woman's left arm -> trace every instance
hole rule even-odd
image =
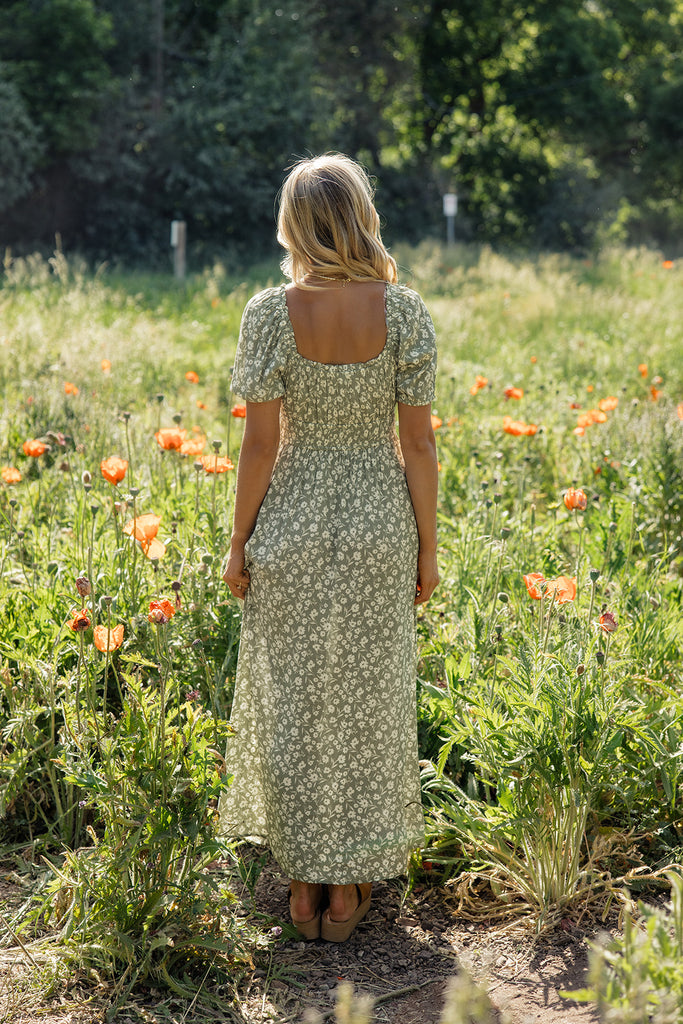
[[[244,434],[240,450],[230,551],[223,576],[232,594],[242,600],[249,583],[249,576],[244,567],[244,547],[253,531],[257,516],[270,482],[280,440],[280,416],[281,398],[270,401],[246,404],[247,411]]]

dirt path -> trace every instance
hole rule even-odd
[[[376,884],[371,912],[347,943],[303,942],[289,935],[285,925],[281,940],[256,956],[253,973],[244,981],[240,997],[243,1024],[302,1024],[315,1013],[325,1015],[334,1007],[336,989],[343,980],[378,1001],[374,1011],[373,1024],[439,1024],[446,982],[464,968],[485,987],[505,1024],[596,1024],[598,1017],[589,1007],[563,999],[558,992],[583,987],[587,963],[586,935],[571,928],[534,943],[529,936],[509,937],[488,927],[455,920],[447,889],[420,887],[406,897],[399,881]],[[36,1002],[31,993],[37,979],[18,950],[14,961],[6,949],[0,965],[0,1024],[99,1024],[105,1020],[107,992],[75,987],[67,982],[53,998]],[[188,1024],[235,1020],[235,1014],[210,1014],[164,993],[152,991],[133,998],[115,1019],[123,1024]],[[258,879],[254,898],[258,911],[271,919],[263,927],[279,927],[275,921],[287,922],[286,881],[270,863]]]

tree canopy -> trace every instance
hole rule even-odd
[[[378,201],[390,237],[414,239],[443,230],[440,193],[457,189],[460,198],[459,233],[483,241],[580,248],[611,237],[665,243],[676,238],[683,221],[683,0],[564,0],[556,5],[543,0],[404,0],[346,0],[137,0],[6,0],[0,4],[0,238],[5,245],[50,244],[58,231],[66,243],[96,255],[148,259],[167,250],[169,220],[181,216],[188,221],[189,237],[206,256],[229,247],[254,254],[273,239],[273,203],[285,168],[301,155],[338,149],[362,160],[379,181]]]

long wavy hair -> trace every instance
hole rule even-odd
[[[307,274],[334,280],[350,279],[358,281],[379,280],[395,283],[398,278],[396,262],[386,249],[381,239],[379,218],[373,202],[373,188],[365,169],[344,154],[331,153],[297,162],[291,169],[281,189],[277,237],[287,253],[281,264],[283,273],[299,286],[308,287],[303,280]]]

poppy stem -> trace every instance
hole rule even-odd
[[[134,464],[132,452],[132,448],[129,429],[129,414],[124,417],[126,441],[128,460],[128,468],[129,472],[128,476],[129,480],[129,486],[134,486]]]
[[[632,501],[631,508],[631,518],[627,553],[626,558],[626,563],[630,562],[633,549],[635,530],[635,521],[636,503]]]
[[[579,532],[579,539],[575,574],[576,578],[576,599],[578,600],[580,585],[580,570],[582,554],[583,538],[583,521],[575,511],[575,515],[577,518],[577,525]]]
[[[482,596],[484,599],[487,591],[488,580],[490,568],[491,555],[491,551],[497,516],[498,506],[495,502],[494,505],[490,533],[489,545],[487,551],[487,558],[484,577],[484,582],[482,588]]]
[[[551,623],[553,610],[554,609],[557,591],[553,589],[553,596],[551,605],[548,611],[548,618],[543,645],[542,652],[544,654],[546,653],[549,637]]]

